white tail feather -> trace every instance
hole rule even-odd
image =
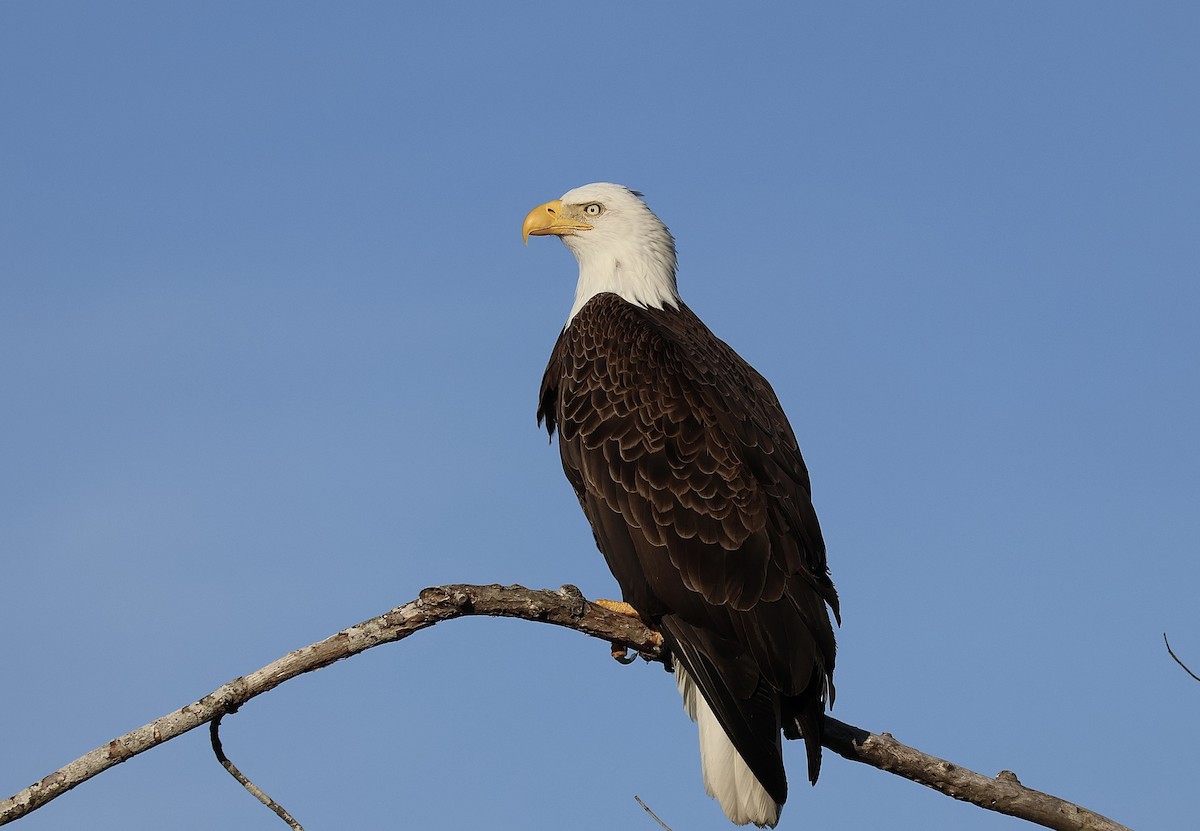
[[[695,683],[679,663],[675,661],[674,671],[686,714],[698,724],[703,780],[706,792],[717,800],[730,820],[739,825],[752,823],[760,827],[776,827],[782,806],[773,800],[738,753]]]

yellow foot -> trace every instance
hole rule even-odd
[[[636,609],[626,602],[603,599],[598,599],[593,602],[598,605],[610,611],[629,616],[641,618],[641,616]]]
[[[603,599],[598,599],[593,602],[609,611],[636,618],[650,629],[650,642],[655,647],[661,647],[663,643],[663,638],[637,610],[626,602]],[[624,664],[628,664],[634,660],[634,656],[629,656],[626,648],[613,642],[611,653],[613,658]]]

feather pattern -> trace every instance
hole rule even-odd
[[[822,713],[832,700],[835,642],[827,606],[838,616],[838,599],[828,572],[823,538],[811,501],[809,475],[790,426],[769,383],[716,336],[682,303],[649,308],[607,291],[591,296],[574,314],[556,343],[542,382],[537,415],[552,437],[557,430],[563,467],[626,601],[661,630],[674,659],[685,707],[700,727],[705,784],[734,822],[774,826],[787,794],[779,734],[805,740],[810,781],[816,781],[820,766]]]

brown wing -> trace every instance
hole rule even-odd
[[[809,753],[810,778],[815,779],[820,759],[820,719],[833,668],[835,648],[826,602],[837,612],[837,598],[827,572],[824,545],[810,496],[808,474],[789,425],[769,384],[685,308],[647,311],[611,295],[600,295],[587,304],[558,339],[543,381],[538,415],[551,433],[558,429],[563,466],[626,601],[660,625],[677,659],[682,661],[744,758],[776,800],[783,803],[786,787],[779,748],[780,725],[792,736],[799,721]]]

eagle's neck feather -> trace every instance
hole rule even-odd
[[[679,307],[680,299],[676,286],[676,258],[669,236],[664,241],[641,240],[634,244],[590,250],[571,245],[570,237],[563,239],[577,256],[580,268],[574,303],[567,320],[567,326],[591,298],[603,293],[614,293],[630,303],[645,308]]]

